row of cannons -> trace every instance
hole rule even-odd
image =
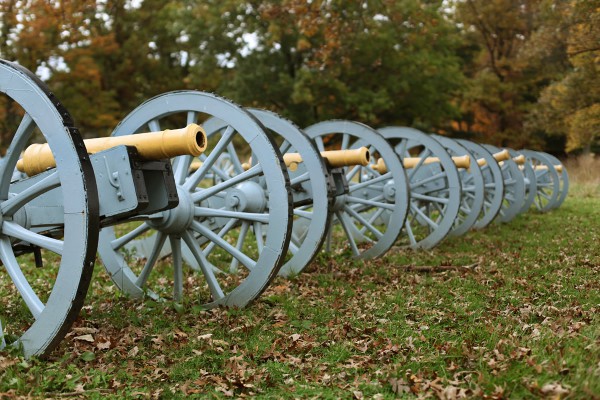
[[[394,246],[429,250],[447,237],[483,228],[495,221],[507,222],[533,207],[545,212],[561,205],[568,191],[567,171],[553,156],[533,151],[514,151],[426,134],[410,128],[390,127],[375,130],[358,122],[336,120],[318,123],[303,130],[272,112],[242,108],[212,94],[193,91],[170,92],[148,100],[132,112],[116,127],[110,138],[82,140],[67,111],[42,82],[24,68],[9,62],[0,61],[0,91],[18,119],[0,168],[0,347],[19,346],[26,356],[48,354],[67,333],[84,303],[97,253],[115,285],[131,297],[169,298],[199,304],[207,308],[220,305],[242,307],[257,298],[277,275],[290,276],[300,273],[323,248],[348,248],[354,257],[368,259],[383,255]]]

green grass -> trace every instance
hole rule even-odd
[[[490,226],[485,230],[450,239],[432,251],[416,252],[396,248],[384,258],[365,263],[349,259],[347,250],[333,256],[322,254],[305,273],[287,281],[278,277],[258,301],[245,310],[201,310],[190,301],[181,308],[172,303],[136,302],[120,296],[98,264],[86,305],[74,331],[47,360],[24,360],[14,354],[0,354],[0,398],[77,396],[90,398],[121,397],[235,397],[256,395],[272,398],[387,398],[424,396],[452,398],[456,395],[493,398],[531,398],[546,397],[592,398],[600,396],[600,197],[571,195],[560,209],[544,214],[529,212],[508,224]],[[94,344],[74,339],[84,327],[93,333]],[[457,266],[437,273],[419,270],[413,267]],[[577,185],[571,193],[583,193]]]

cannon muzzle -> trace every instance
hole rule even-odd
[[[510,158],[510,154],[508,150],[505,149],[501,151],[493,154],[494,159],[498,162],[499,162],[511,159]]]
[[[198,124],[190,124],[186,128],[112,137],[89,139],[84,141],[88,155],[121,145],[132,146],[136,148],[139,155],[145,160],[156,160],[170,158],[181,155],[199,156],[206,148],[207,142],[206,134]],[[25,151],[17,164],[17,169],[29,176],[35,175],[56,166],[54,158],[47,144],[32,144]]]

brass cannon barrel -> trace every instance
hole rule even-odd
[[[518,165],[524,165],[526,161],[526,157],[522,154],[515,157],[513,157],[513,161]]]
[[[207,144],[206,134],[198,124],[191,124],[181,129],[152,132],[121,136],[90,139],[84,141],[88,155],[121,145],[131,146],[135,147],[142,158],[149,160],[158,160],[183,155],[199,156],[206,148]],[[32,144],[25,151],[17,164],[17,169],[29,176],[35,175],[56,166],[55,160],[47,144]]]
[[[409,169],[414,168],[420,163],[425,165],[435,163],[439,163],[440,159],[437,157],[428,157],[421,162],[422,158],[418,157],[406,157],[402,160],[404,168]],[[452,159],[457,168],[461,168],[468,169],[470,166],[470,156],[467,155],[463,156],[453,156]],[[379,158],[376,163],[371,166],[372,168],[382,174],[387,172],[387,168],[383,159]]]
[[[542,171],[543,170],[548,170],[548,166],[546,165],[536,165],[535,167],[534,165],[534,170],[538,171],[538,170]],[[553,165],[554,169],[559,173],[562,173],[563,169],[563,165],[561,164],[556,164],[558,165]]]
[[[493,154],[494,159],[498,162],[504,161],[510,159],[510,153],[508,152],[509,151],[505,149],[501,151]]]
[[[370,160],[370,153],[367,147],[361,147],[357,149],[345,150],[339,150],[321,151],[321,156],[330,167],[335,168],[358,165],[367,166]],[[297,168],[299,163],[303,162],[302,156],[298,153],[287,153],[283,155],[284,162],[290,171],[295,171]],[[251,159],[249,162],[241,164],[244,170],[248,170],[251,165]]]
[[[320,153],[330,167],[335,168],[357,165],[367,166],[370,160],[370,151],[365,147],[361,147],[361,148],[349,150],[338,150],[324,151]],[[301,155],[298,153],[287,153],[283,155],[286,166],[293,171],[297,168],[297,164],[303,161]]]
[[[495,160],[500,163],[506,160],[510,159],[510,153],[505,149],[501,151],[493,154],[492,155]],[[525,162],[525,160],[524,156],[518,156],[513,159],[517,164],[521,164]],[[483,158],[479,158],[477,161],[478,165],[481,167],[485,166],[488,162]]]

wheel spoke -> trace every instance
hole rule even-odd
[[[341,150],[345,150],[348,149],[350,137],[351,136],[347,133],[343,133],[342,136]]]
[[[346,199],[348,202],[361,204],[368,205],[373,207],[387,209],[391,211],[395,211],[395,205],[393,204],[376,201],[352,196],[346,196]]]
[[[471,213],[472,209],[467,205],[462,205],[460,208],[460,209],[464,215],[467,215]]]
[[[177,185],[182,185],[188,175],[190,165],[193,157],[188,155],[181,155],[183,156],[176,157],[173,163],[174,179]]]
[[[183,188],[188,191],[193,191],[198,184],[212,167],[219,157],[227,147],[233,138],[235,132],[232,126],[228,126],[219,141],[212,150],[210,154],[205,159],[201,167],[192,174],[183,185]]]
[[[256,222],[253,224],[253,228],[257,244],[258,254],[262,253],[264,246],[263,225],[260,223]]]
[[[436,203],[448,204],[449,203],[449,199],[448,198],[444,198],[426,195],[414,192],[412,192],[411,195],[412,198]]]
[[[51,251],[59,255],[62,255],[64,242],[60,240],[55,239],[35,233],[11,221],[5,221],[2,225],[2,234],[13,237],[37,246]]]
[[[301,210],[296,208],[296,209],[293,210],[293,215],[296,216],[307,219],[312,220],[313,216],[313,213],[314,212]]]
[[[384,236],[383,233],[378,230],[362,216],[358,213],[346,205],[343,209],[361,224],[370,231],[378,238],[376,239],[380,239]]]
[[[446,176],[446,172],[441,172],[436,174],[422,180],[413,183],[412,181],[410,184],[410,189],[413,190],[416,188],[437,180]]]
[[[310,176],[308,172],[303,173],[303,174],[292,179],[291,180],[291,186],[294,186],[307,181],[310,179]]]
[[[335,214],[337,216],[340,223],[348,239],[350,245],[354,254],[358,256],[360,252],[354,240],[350,227],[350,226],[347,225],[350,224],[343,216],[339,211],[336,211]]]
[[[194,235],[188,231],[185,231],[182,237],[195,258],[204,276],[212,296],[214,300],[218,300],[224,297],[224,293],[219,284],[214,273],[212,266],[208,261],[200,249],[198,244],[194,237]]]
[[[289,141],[284,139],[284,140],[281,145],[279,149],[281,153],[281,154],[285,154],[290,148],[291,147],[291,143]]]
[[[7,150],[6,155],[0,162],[0,199],[6,199],[8,194],[9,187],[14,168],[32,133],[35,127],[35,123],[29,114],[26,113],[20,123]]]
[[[158,119],[154,119],[148,122],[148,127],[151,132],[156,132],[161,131],[160,124]]]
[[[410,205],[411,209],[420,216],[420,217],[424,219],[427,224],[434,229],[434,230],[438,228],[438,224],[437,224],[432,220],[420,209],[412,204]]]
[[[237,219],[232,218],[224,225],[218,233],[218,237],[223,238],[235,225],[238,221]],[[216,245],[214,242],[210,242],[205,248],[203,251],[203,256],[207,257],[211,254],[214,249]]]
[[[174,176],[175,182],[179,185],[183,184],[188,174],[188,170],[193,157],[187,155],[183,155],[176,158],[173,164]],[[197,113],[193,111],[188,111],[186,119],[186,124],[189,125],[197,122]]]
[[[60,180],[57,172],[55,171],[45,178],[12,197],[0,204],[0,212],[6,217],[10,217],[12,215],[26,204],[35,198],[59,186],[60,186]]]
[[[346,179],[347,181],[351,181],[354,177],[360,171],[361,167],[360,165],[354,165],[346,175]]]
[[[420,154],[420,158],[415,167],[410,170],[408,174],[408,180],[411,181],[417,170],[422,166],[426,159],[428,157],[432,154],[430,149],[426,149],[425,154]]]
[[[110,243],[114,251],[118,250],[125,245],[137,237],[147,232],[152,227],[145,222],[139,226],[126,234],[117,239],[114,240]]]
[[[32,289],[19,266],[19,264],[12,251],[10,240],[4,238],[0,240],[0,259],[4,265],[15,286],[35,319],[40,316],[44,309],[44,305]]]
[[[349,188],[349,192],[351,192],[365,188],[374,184],[382,182],[391,178],[391,172],[389,172],[385,174],[371,180],[355,184],[350,185]]]
[[[223,209],[213,209],[205,207],[194,207],[194,217],[218,217],[233,218],[250,221],[265,223],[269,223],[269,215],[262,213],[257,213],[241,212]]]
[[[549,195],[542,191],[538,191],[540,192],[538,194],[550,201],[551,199],[551,195]]]
[[[143,268],[136,281],[136,285],[139,287],[145,287],[147,280],[155,265],[159,257],[161,251],[165,243],[166,239],[166,235],[159,231],[154,239],[155,239],[150,255],[149,255]]]
[[[417,244],[417,242],[411,227],[410,220],[408,217],[405,223],[405,226],[409,240],[412,246],[416,246]]]
[[[247,268],[251,270],[256,266],[256,262],[233,246],[225,240],[198,222],[193,220],[191,228],[195,231],[203,235],[208,239],[215,243],[220,247],[237,259]]]
[[[383,208],[379,208],[378,210],[373,213],[372,214],[368,220],[369,224],[373,224],[375,220],[381,216],[385,210]],[[366,226],[364,226],[359,232],[363,235],[366,230]]]
[[[241,252],[244,243],[251,224],[247,221],[243,221],[240,230],[238,238],[236,245],[236,249]],[[230,264],[230,273],[237,273],[239,263],[238,259],[234,257]]]
[[[405,139],[401,141],[400,145],[396,147],[397,151],[397,155],[398,153],[400,155],[402,159],[407,156],[408,156],[406,149],[407,151],[408,140]]]
[[[226,181],[219,183],[218,184],[206,189],[199,190],[192,194],[192,198],[195,203],[198,203],[206,199],[239,183],[257,176],[262,173],[262,168],[260,165],[256,165],[251,168],[243,173],[236,176]]]
[[[316,136],[318,137],[313,138],[313,140],[315,143],[319,151],[323,151],[325,150],[323,141],[321,136]]]
[[[171,247],[172,252],[173,264],[174,283],[173,294],[174,301],[180,302],[183,297],[183,265],[181,243],[181,237],[173,235],[169,235],[169,239]]]
[[[227,146],[227,150],[236,175],[244,172],[239,158],[235,148],[233,142],[230,142]]]

